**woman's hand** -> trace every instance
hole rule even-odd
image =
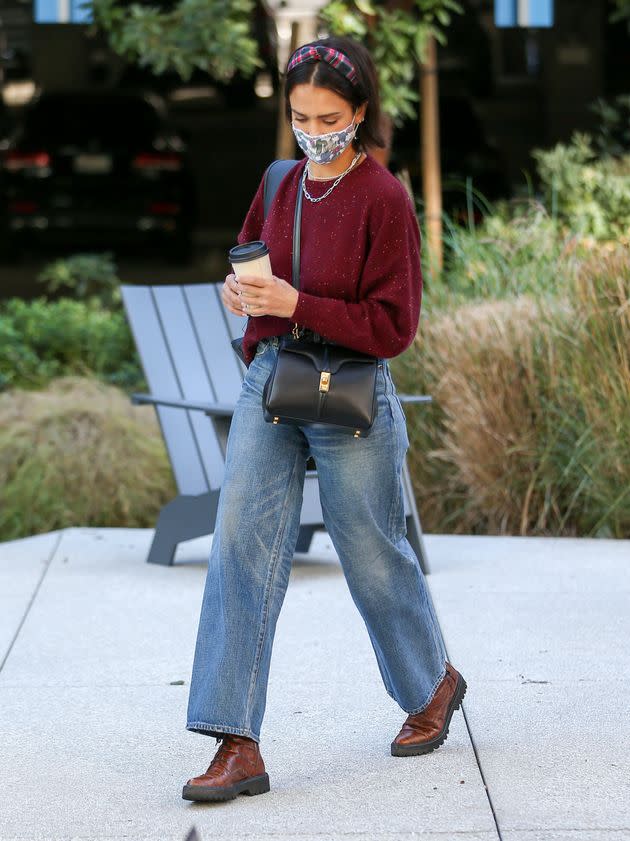
[[[249,314],[242,309],[240,294],[240,287],[236,279],[235,274],[231,273],[226,276],[221,292],[221,295],[224,306],[232,313],[239,316],[245,316]]]
[[[265,315],[271,315],[279,317],[290,318],[295,310],[298,298],[298,291],[290,284],[284,280],[275,276],[271,278],[252,276],[242,276],[237,280],[233,273],[226,277],[222,293],[223,302],[229,310],[239,315],[250,315],[254,317]]]

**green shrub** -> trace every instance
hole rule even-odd
[[[48,293],[55,293],[61,291],[73,299],[96,303],[107,309],[119,309],[121,301],[117,268],[110,251],[103,254],[77,254],[67,258],[57,260],[45,267],[37,277],[37,281],[45,286]]]
[[[0,391],[13,387],[36,388],[43,386],[54,377],[66,374],[95,374],[104,381],[134,390],[142,390],[146,388],[132,337],[123,312],[105,310],[96,302],[73,301],[69,297],[50,302],[41,297],[30,302],[15,298],[0,304]]]
[[[436,307],[444,309],[454,306],[463,299],[497,299],[526,293],[537,294],[555,294],[561,291],[574,267],[580,251],[579,242],[575,237],[564,232],[539,203],[528,202],[500,208],[496,214],[487,218],[479,228],[471,231],[448,223],[445,234],[445,269],[440,278],[430,278],[427,287],[426,303],[432,310]]]
[[[600,96],[590,108],[599,118],[598,128],[594,136],[594,142],[600,156],[608,156],[621,157],[628,154],[630,150],[630,95],[620,95],[609,101]]]
[[[576,133],[570,145],[558,144],[552,150],[537,150],[533,153],[549,207],[555,215],[575,233],[603,240],[620,240],[626,243],[630,242],[630,156],[598,158],[589,135]]]
[[[103,526],[154,527],[160,508],[177,493],[154,409],[132,405],[126,395],[118,389],[88,378],[65,377],[53,381],[42,391],[15,390],[0,394],[0,542],[71,526]]]

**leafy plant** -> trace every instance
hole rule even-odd
[[[465,300],[480,300],[499,299],[529,293],[535,295],[558,294],[562,291],[580,253],[586,250],[572,233],[564,231],[539,202],[530,202],[499,205],[495,214],[486,218],[478,228],[467,229],[453,223],[445,217],[445,267],[440,277],[430,277],[424,303],[432,310],[456,307]]]
[[[135,61],[159,74],[172,70],[187,80],[197,67],[223,81],[229,81],[237,71],[248,77],[264,66],[251,30],[254,0],[180,0],[168,11],[138,3],[124,5],[118,0],[87,0],[83,5],[93,16],[92,31],[100,29],[106,33],[112,49],[129,60]],[[445,44],[445,32],[453,14],[462,13],[463,9],[458,0],[415,0],[410,8],[388,8],[371,0],[331,0],[320,12],[320,20],[330,33],[348,35],[366,43],[373,53],[379,77],[384,110],[398,126],[405,117],[413,117],[418,96],[412,85],[416,63],[424,60],[427,42],[431,36]]]
[[[94,301],[106,308],[115,309],[120,306],[121,299],[117,269],[111,251],[103,254],[76,254],[69,258],[57,260],[44,268],[37,278],[38,282],[44,284],[47,292],[54,293],[59,291],[72,292],[72,297],[76,300]]]
[[[624,20],[628,21],[630,27],[630,0],[612,0],[614,8],[613,12],[610,16],[611,22],[618,22]]]
[[[258,45],[252,33],[254,0],[180,0],[168,11],[137,2],[128,4],[115,0],[88,0],[81,6],[92,14],[93,21],[91,32],[100,29],[106,31],[111,48],[118,54],[159,74],[172,70],[178,73],[182,79],[188,80],[196,68],[206,71],[221,81],[229,81],[238,70],[246,76],[265,66],[258,54]]]
[[[146,388],[130,330],[122,311],[109,311],[92,302],[77,301],[66,298],[51,302],[42,297],[31,301],[11,298],[0,305],[0,391],[17,387],[34,389],[42,387],[55,377],[68,374],[95,375],[106,382],[129,388],[142,390]]]
[[[594,137],[594,143],[600,155],[618,157],[630,154],[630,95],[620,95],[610,101],[600,98],[591,106],[591,110],[599,117],[599,124]]]
[[[401,125],[404,118],[414,118],[419,97],[412,85],[416,66],[425,60],[427,43],[432,36],[443,45],[446,41],[445,30],[450,23],[453,14],[463,13],[463,8],[457,0],[415,0],[410,9],[389,8],[368,0],[332,0],[320,10],[320,19],[331,34],[351,36],[365,43],[373,56],[378,73],[383,111],[389,115],[395,125]]]
[[[552,213],[578,234],[591,236],[595,238],[628,242],[630,237],[630,154],[617,159],[611,158],[598,159],[591,135],[575,133],[570,144],[558,144],[551,150],[537,150],[533,152],[547,202],[552,209]]]

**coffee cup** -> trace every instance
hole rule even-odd
[[[237,245],[230,249],[229,254],[229,259],[236,277],[249,276],[263,277],[271,279],[273,277],[269,254],[269,249],[264,241],[256,240]]]

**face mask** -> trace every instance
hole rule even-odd
[[[307,134],[298,128],[292,123],[292,128],[298,144],[306,156],[315,163],[322,164],[329,163],[338,157],[350,143],[354,137],[358,128],[358,124],[354,125],[354,119],[345,129],[316,136]]]

